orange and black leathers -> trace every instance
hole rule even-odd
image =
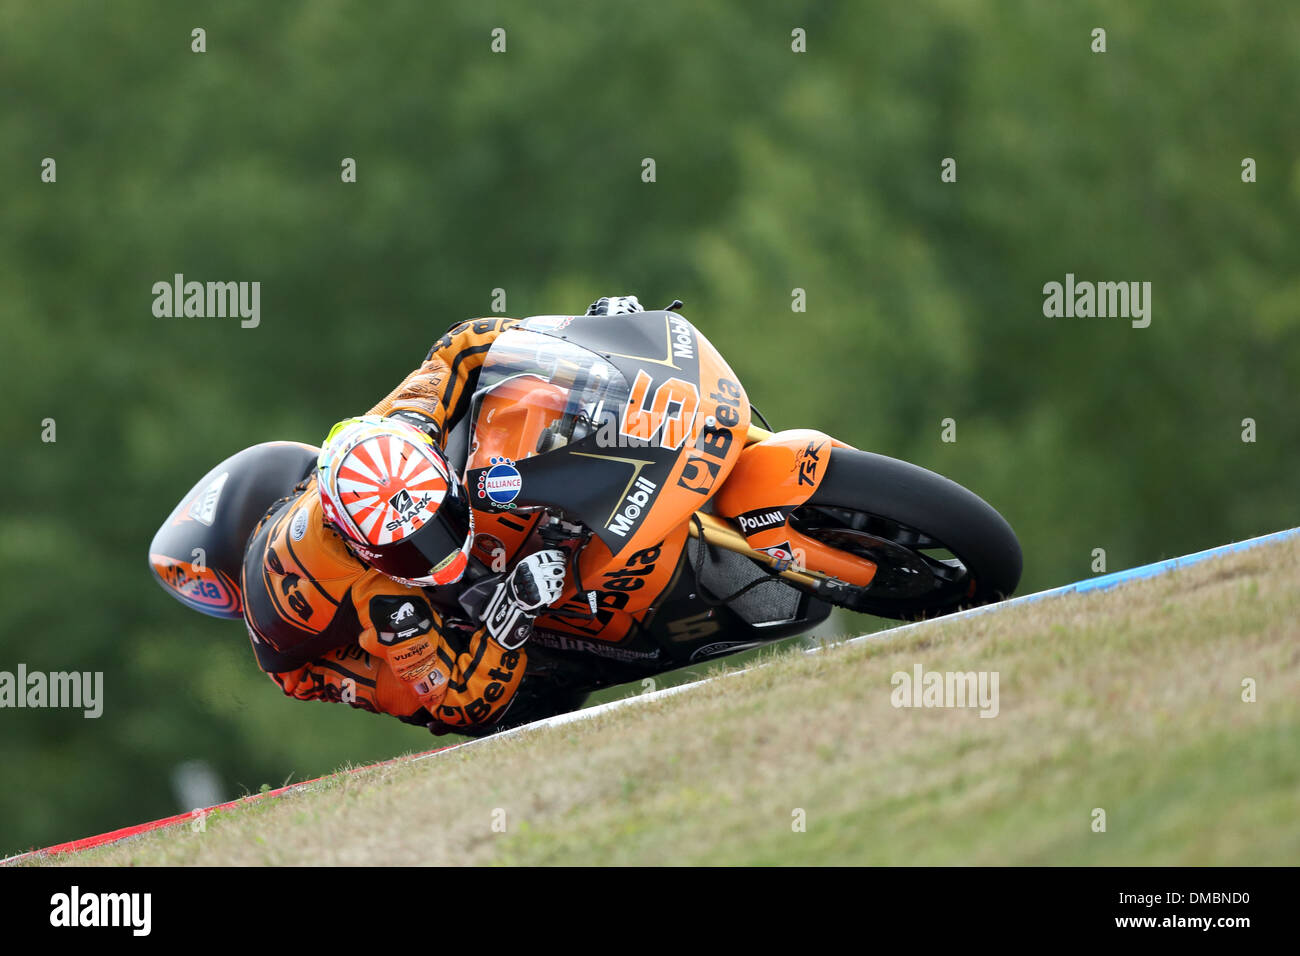
[[[514,319],[475,319],[455,326],[433,345],[421,366],[414,370],[387,396],[367,413],[375,415],[398,415],[427,422],[427,430],[441,443],[450,429],[467,413],[477,379],[488,350],[497,336],[520,320]],[[453,466],[459,468],[463,463],[454,461]]]
[[[292,497],[277,503],[250,537],[243,570],[245,615],[258,663],[289,696],[342,702],[426,726],[438,733],[483,727],[496,722],[510,702],[526,669],[526,652],[502,649],[477,622],[459,621],[437,611],[421,589],[406,586],[372,569],[350,551],[339,534],[324,524],[315,479],[309,478]],[[518,320],[484,319],[457,325],[434,345],[422,364],[368,414],[400,416],[426,428],[439,442],[466,412],[486,353],[495,337]]]

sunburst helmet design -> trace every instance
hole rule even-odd
[[[324,518],[346,539],[351,549],[372,567],[389,576],[415,586],[439,586],[458,581],[466,569],[473,527],[467,496],[439,448],[425,433],[407,422],[376,416],[366,416],[338,422],[327,436],[317,463],[317,477]]]

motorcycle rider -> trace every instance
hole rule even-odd
[[[485,356],[495,338],[521,320],[485,317],[456,325],[434,344],[421,364],[365,415],[338,423],[326,438],[313,473],[267,512],[250,537],[243,564],[244,614],[258,665],[289,695],[298,699],[338,701],[428,727],[433,733],[483,734],[577,704],[558,704],[544,693],[521,694],[529,661],[525,646],[534,618],[560,597],[565,581],[566,553],[552,548],[526,556],[504,574],[474,584],[483,600],[456,603],[466,586],[473,527],[468,495],[457,476],[465,462],[448,462],[444,453],[446,437],[467,412]],[[601,298],[588,309],[587,315],[617,315],[643,311],[635,296]],[[464,611],[466,602],[480,609],[476,614]]]

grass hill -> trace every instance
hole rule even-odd
[[[1300,585],[1300,541],[1291,539],[1104,591],[1047,599],[964,619],[944,620],[811,653],[788,649],[765,656],[741,672],[717,667],[718,680],[561,726],[532,730],[329,780],[313,790],[212,814],[199,832],[184,825],[49,862],[116,865],[432,864],[1289,864],[1300,858]],[[975,708],[895,708],[891,675],[923,670],[998,673],[997,717],[983,718]],[[1105,811],[1105,832],[1094,831],[1097,808]],[[1254,682],[1255,702],[1243,700],[1246,680]]]

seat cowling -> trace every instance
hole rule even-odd
[[[149,549],[151,570],[165,590],[186,605],[207,615],[225,619],[242,619],[244,598],[240,589],[240,574],[246,542],[260,519],[275,501],[289,494],[316,464],[319,448],[300,442],[276,441],[254,445],[227,458],[202,477],[181,500],[155,534]]]

